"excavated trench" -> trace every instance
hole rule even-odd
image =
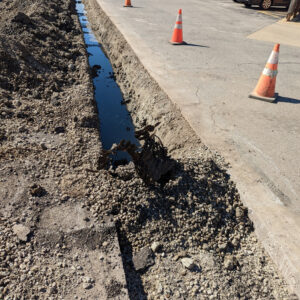
[[[139,141],[135,138],[134,127],[130,115],[127,110],[122,94],[114,78],[113,71],[110,62],[102,50],[100,45],[96,39],[89,25],[83,3],[80,1],[76,1],[76,9],[82,29],[86,47],[89,58],[88,58],[93,80],[94,90],[94,95],[97,105],[100,127],[100,133],[102,145],[104,149],[110,149],[113,144],[118,144],[122,140],[130,141],[134,145],[139,146]],[[114,162],[125,163],[131,160],[130,155],[124,151],[117,151],[113,158]]]
[[[156,135],[152,134],[156,126],[148,125],[142,129],[135,132],[131,117],[126,107],[126,103],[123,98],[120,89],[115,80],[112,68],[110,62],[102,50],[100,45],[97,41],[89,25],[83,3],[80,1],[76,1],[76,9],[83,34],[89,60],[94,89],[94,97],[97,105],[100,127],[100,136],[104,149],[103,158],[100,163],[100,167],[108,167],[112,164],[115,168],[119,165],[126,165],[129,161],[133,160],[136,170],[143,180],[148,183],[159,181],[164,181],[169,177],[176,162],[168,157],[167,152],[160,140]]]

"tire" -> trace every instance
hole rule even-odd
[[[261,5],[260,3],[260,8],[264,10],[268,10],[271,6],[272,4],[272,0],[262,0]]]
[[[244,4],[246,8],[251,8],[251,4]]]

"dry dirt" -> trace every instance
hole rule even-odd
[[[130,299],[297,299],[288,293],[285,283],[256,238],[245,208],[241,202],[234,184],[230,179],[222,158],[208,150],[195,135],[168,98],[140,64],[129,46],[93,0],[88,1],[89,20],[113,65],[116,77],[137,127],[161,122],[156,131],[176,163],[176,168],[162,182],[148,186],[138,176],[132,163],[117,168],[99,169],[99,163],[103,155],[99,135],[97,111],[93,95],[92,79],[74,1],[18,0],[3,0],[0,4],[0,235],[0,299],[126,299],[127,293],[120,268],[122,258],[118,256],[117,232],[120,244]],[[152,246],[154,252],[145,261],[145,267],[137,272],[136,255],[143,248]],[[190,258],[191,266],[183,266],[181,258]],[[115,221],[116,228],[107,221]]]

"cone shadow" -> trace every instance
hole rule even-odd
[[[137,8],[143,8],[145,7],[133,6],[125,6],[123,5],[124,8],[128,8],[132,9]]]
[[[281,102],[295,104],[300,104],[300,100],[298,99],[290,98],[286,97],[278,96],[276,102],[276,103]]]
[[[187,46],[196,47],[211,48],[208,46],[197,44],[188,43],[183,41],[182,43],[173,43],[171,40],[170,43],[176,46]]]
[[[204,48],[211,48],[209,46],[196,44],[188,43],[186,43],[185,46],[199,47]]]

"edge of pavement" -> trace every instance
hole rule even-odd
[[[211,131],[211,122],[209,119],[209,114],[204,115],[208,108],[202,107],[203,112],[200,119],[193,107],[196,104],[200,104],[197,98],[191,91],[183,90],[171,82],[169,77],[162,71],[164,63],[144,44],[143,40],[132,31],[128,31],[126,27],[113,11],[113,3],[109,3],[104,0],[97,0],[97,3],[119,31],[130,46],[144,67],[181,112],[184,117],[194,131],[208,148],[218,151],[230,165],[228,171],[236,185],[242,200],[249,210],[249,215],[254,224],[256,233],[260,241],[272,259],[287,282],[288,288],[300,297],[300,244],[299,221],[296,216],[291,212],[262,180],[261,175],[250,164],[241,158],[241,150],[235,145],[230,136],[224,136],[224,133],[216,133]]]

